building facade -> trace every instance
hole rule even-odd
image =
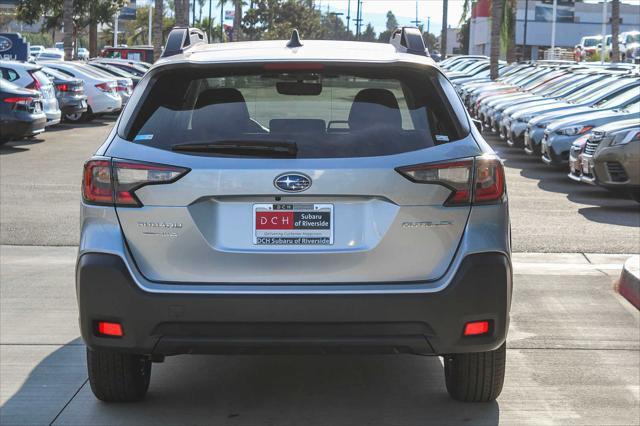
[[[553,0],[518,0],[516,18],[516,43],[519,48],[524,44],[525,48],[523,57],[527,59],[536,59],[541,56],[541,52],[551,46],[552,30],[552,16]],[[573,48],[583,36],[602,34],[603,4],[569,0],[558,0],[556,14],[555,47]],[[473,3],[470,27],[470,39],[469,54],[482,54],[489,55],[491,44],[491,0],[478,0]],[[620,32],[636,30],[640,29],[640,0],[630,3],[621,1],[620,10],[621,19]],[[608,0],[606,15],[606,34],[611,34],[611,2]],[[525,17],[526,19],[526,42],[525,39]]]

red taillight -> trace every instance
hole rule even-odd
[[[135,197],[135,191],[143,186],[151,184],[166,184],[174,182],[186,174],[190,169],[156,164],[115,160],[90,160],[84,165],[83,192],[83,199],[87,204],[112,205],[128,207],[141,207],[142,203]]]
[[[97,330],[99,335],[109,336],[116,337],[120,337],[124,336],[123,331],[121,324],[112,322],[99,321],[97,325]]]
[[[481,157],[476,159],[475,183],[474,196],[473,200],[474,204],[491,203],[501,201],[504,195],[505,186],[505,182],[503,166],[499,159],[495,158],[485,158]]]
[[[27,103],[27,104],[31,102],[32,98],[28,97],[12,97],[8,98],[5,98],[3,101],[7,103],[14,103],[12,104],[21,103]]]
[[[100,83],[95,85],[95,87],[104,92],[112,92],[114,89],[112,85],[108,83],[104,82],[106,83]]]
[[[69,87],[68,84],[64,83],[56,85],[56,86],[59,91],[65,92],[69,91]]]
[[[31,73],[29,73],[29,76],[32,78],[33,82],[26,86],[26,88],[35,90],[39,90],[41,88],[41,84],[39,80]]]
[[[489,333],[489,321],[476,321],[474,322],[469,322],[465,324],[464,332],[464,336],[473,336],[487,334]]]
[[[422,164],[398,168],[397,171],[410,180],[417,183],[434,184],[439,184],[449,188],[452,192],[444,205],[451,206],[468,205],[471,201],[475,204],[483,204],[502,201],[504,193],[504,173],[502,165],[499,159],[495,157],[479,157],[447,162]]]

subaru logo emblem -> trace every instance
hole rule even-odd
[[[0,52],[4,52],[10,50],[12,47],[12,41],[8,38],[4,36],[0,36]]]
[[[275,187],[282,191],[287,192],[301,192],[307,190],[311,185],[311,178],[305,175],[298,173],[287,173],[278,176],[274,181]]]

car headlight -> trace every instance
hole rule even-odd
[[[557,133],[560,134],[568,136],[572,136],[586,133],[587,132],[593,128],[593,126],[581,125],[577,125],[579,126],[573,126],[564,128],[557,130]]]
[[[636,128],[626,132],[622,132],[616,135],[611,142],[611,146],[625,145],[631,142],[640,142],[640,129]]]

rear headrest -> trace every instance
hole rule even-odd
[[[349,115],[349,125],[350,129],[355,130],[370,127],[383,127],[398,130],[402,128],[402,120],[398,102],[395,96],[390,90],[384,89],[368,88],[360,91],[355,97]]]
[[[248,109],[244,98],[242,94],[239,90],[232,88],[216,88],[205,90],[199,94],[196,103],[195,108],[198,109],[212,105],[215,105],[231,103],[235,104],[233,109],[241,107],[242,111],[235,110],[234,113],[239,113],[248,117],[249,115]]]

